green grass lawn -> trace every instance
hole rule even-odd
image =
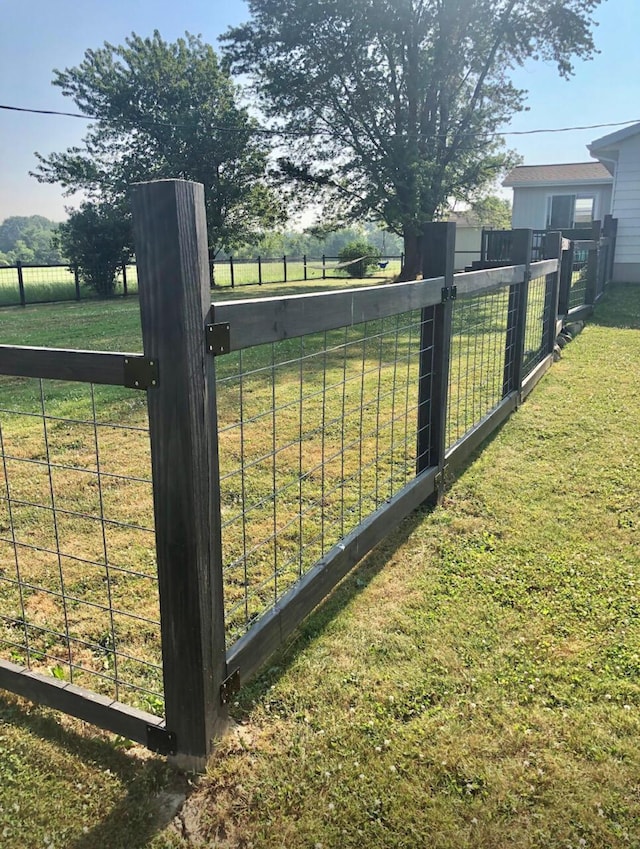
[[[0,697],[0,832],[7,849],[44,846],[117,847],[222,845],[232,847],[514,847],[640,847],[640,686],[639,504],[640,291],[619,286],[606,296],[595,317],[523,405],[453,485],[439,509],[415,513],[351,574],[232,707],[238,728],[217,746],[207,773],[187,803],[184,835],[161,831],[154,797],[176,779],[160,761],[90,728],[7,695]],[[83,347],[139,350],[139,326],[135,301],[99,303],[1,312],[2,342],[63,345],[81,336]]]

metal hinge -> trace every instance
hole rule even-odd
[[[220,687],[220,700],[222,705],[228,704],[231,700],[232,696],[240,690],[240,669],[236,668],[222,683]]]
[[[150,359],[143,356],[125,356],[123,361],[124,373],[124,387],[145,390],[152,386],[156,386],[159,380],[158,371],[158,363],[156,359]]]
[[[146,725],[147,737],[147,748],[162,755],[177,755],[177,740],[175,732],[168,732],[163,726]]]
[[[215,356],[229,352],[230,348],[230,323],[215,323],[206,325],[206,344],[208,352]]]

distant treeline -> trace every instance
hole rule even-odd
[[[298,232],[291,230],[266,234],[260,241],[253,245],[246,245],[234,252],[234,257],[238,259],[253,259],[259,255],[265,257],[279,257],[285,255],[297,258],[304,255],[318,257],[323,255],[335,257],[348,242],[364,240],[379,250],[381,254],[398,255],[402,252],[402,241],[400,237],[381,230],[374,225],[367,224],[342,229],[330,232],[320,229],[310,232]],[[22,217],[18,216],[9,217],[0,224],[0,266],[15,265],[18,260],[23,263],[48,265],[67,262],[56,241],[56,234],[59,224],[39,215]],[[226,254],[218,254],[218,259],[224,259]]]
[[[60,263],[66,261],[55,242],[56,232],[59,224],[45,217],[37,215],[31,216],[15,216],[5,219],[0,225],[0,266],[15,265],[18,260],[24,263],[40,264],[44,265]]]

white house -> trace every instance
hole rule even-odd
[[[610,214],[618,220],[618,226],[613,273],[613,280],[640,283],[640,122],[596,140],[588,146],[589,153],[598,161],[568,164],[518,166],[509,174],[503,184],[514,189],[512,223],[513,228],[554,229],[569,229],[589,227],[593,220],[603,220],[605,215]]]
[[[597,139],[588,146],[589,151],[613,176],[613,190],[610,211],[614,218],[618,218],[618,225],[613,274],[613,280],[633,282],[640,282],[640,122],[626,128]]]
[[[519,166],[512,170],[502,185],[513,188],[512,228],[528,227],[535,229],[570,229],[582,227],[590,227],[593,220],[603,219],[605,213],[610,213],[613,178],[608,169],[599,162],[583,162],[583,163]]]

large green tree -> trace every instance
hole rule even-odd
[[[33,175],[42,182],[60,183],[69,195],[79,190],[90,200],[120,208],[126,216],[128,190],[132,182],[163,178],[184,178],[204,183],[210,247],[229,249],[259,235],[282,218],[282,209],[266,181],[268,155],[256,122],[238,102],[238,89],[210,46],[189,33],[174,43],[165,42],[157,31],[148,39],[133,33],[120,47],[107,43],[100,49],[87,51],[79,66],[55,72],[53,83],[85,114],[98,119],[89,128],[81,146],[47,156],[36,154],[40,163]]]
[[[231,68],[253,77],[261,108],[287,133],[291,152],[282,162],[283,171],[304,186],[340,197],[344,213],[353,217],[374,216],[405,238],[406,278],[421,270],[422,226],[442,214],[451,200],[475,201],[513,161],[497,132],[514,113],[523,108],[525,93],[510,82],[508,72],[531,57],[555,62],[561,76],[571,75],[573,57],[586,58],[594,52],[591,14],[601,0],[315,0],[247,0],[252,17],[248,23],[228,31],[223,40]]]

